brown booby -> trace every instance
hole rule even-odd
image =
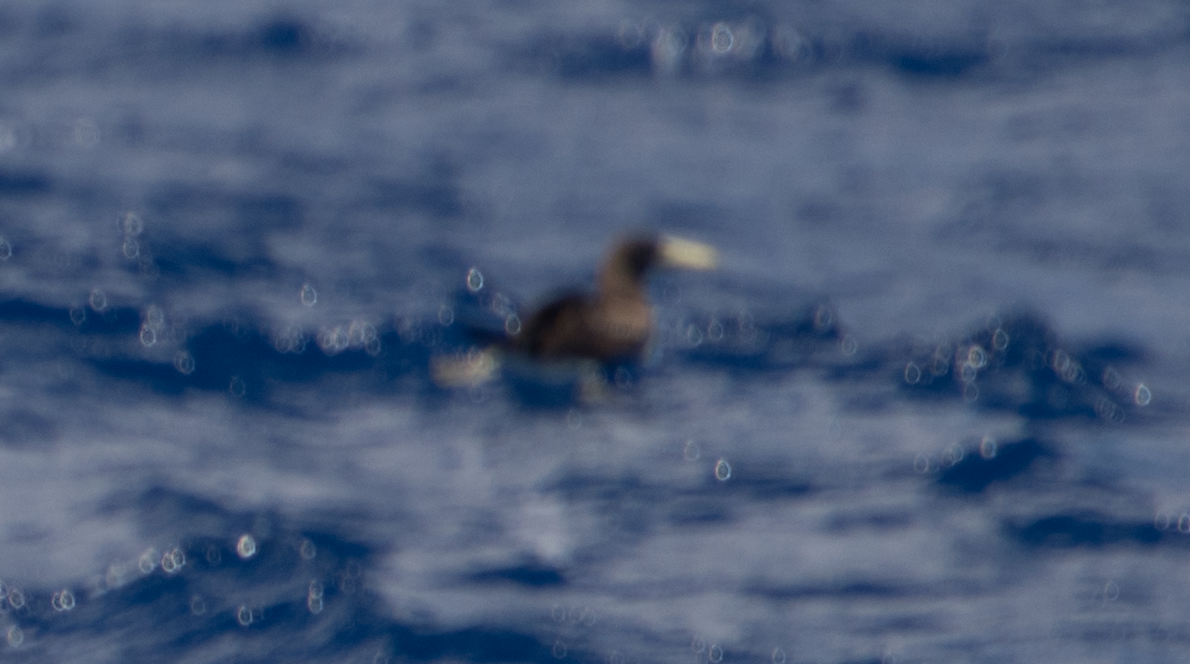
[[[598,275],[598,289],[593,293],[570,294],[545,304],[529,317],[519,333],[512,340],[512,348],[539,359],[568,358],[591,359],[603,362],[632,359],[640,355],[649,340],[653,328],[652,313],[645,282],[649,271],[655,267],[679,267],[691,269],[710,269],[716,265],[716,252],[709,246],[688,240],[667,236],[626,238],[614,245],[607,255]]]
[[[505,350],[537,360],[574,360],[610,363],[638,358],[647,345],[653,329],[652,307],[648,299],[646,281],[650,269],[667,267],[706,270],[717,266],[717,252],[708,245],[667,235],[623,237],[608,252],[598,274],[596,291],[589,293],[572,293],[550,301],[528,316],[518,333],[511,335],[502,345]],[[442,386],[476,384],[489,380],[499,367],[499,356],[489,349],[456,359],[440,358],[433,367],[434,380]]]

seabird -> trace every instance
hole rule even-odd
[[[593,293],[569,294],[545,304],[529,317],[518,335],[511,339],[512,348],[539,359],[591,359],[606,363],[634,359],[644,350],[652,331],[652,308],[649,302],[645,282],[649,271],[655,267],[678,267],[692,269],[712,269],[717,262],[716,251],[707,245],[669,236],[626,238],[614,245],[607,255],[598,275],[598,289]]]
[[[609,251],[599,271],[596,291],[588,293],[570,293],[544,304],[528,317],[518,333],[507,338],[497,348],[540,361],[567,360],[592,361],[607,364],[637,359],[647,345],[653,329],[652,310],[647,294],[646,279],[652,268],[714,269],[719,259],[714,248],[698,242],[666,235],[622,237]],[[499,358],[490,349],[453,361],[443,357],[432,367],[436,382],[443,386],[481,383],[489,379],[499,367]]]

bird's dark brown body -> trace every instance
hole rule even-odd
[[[606,362],[636,358],[648,343],[652,330],[652,310],[647,296],[645,280],[651,268],[661,265],[707,268],[714,264],[714,253],[707,247],[683,240],[663,237],[629,238],[616,244],[606,258],[599,274],[597,292],[588,294],[570,294],[550,302],[531,315],[513,341],[514,348],[536,358],[585,358]]]

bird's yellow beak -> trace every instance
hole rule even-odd
[[[698,242],[672,236],[663,236],[659,245],[659,251],[662,264],[666,266],[700,270],[708,270],[716,268],[718,263],[718,252],[714,247]]]

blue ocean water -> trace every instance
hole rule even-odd
[[[791,662],[1183,662],[1190,656],[1190,452],[1185,448],[1190,278],[1190,7],[1174,1],[1034,2],[481,2],[9,2],[0,7],[0,623],[2,659],[44,662]],[[473,348],[474,327],[526,310],[559,287],[588,285],[605,248],[623,232],[665,231],[716,245],[723,257],[715,273],[659,273],[651,284],[658,330],[646,359],[584,394],[520,367],[476,388],[439,387],[430,365]]]

